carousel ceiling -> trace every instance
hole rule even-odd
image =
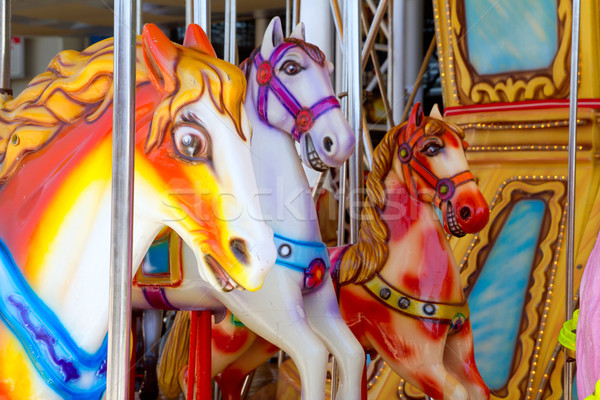
[[[36,35],[53,36],[71,36],[112,35],[114,0],[19,0],[12,2],[12,34],[28,36]],[[161,24],[183,25],[185,21],[185,0],[142,0],[143,21]],[[286,0],[237,0],[237,6],[238,18],[252,15],[255,10],[285,10]],[[213,16],[224,13],[225,5],[225,0],[211,0]]]

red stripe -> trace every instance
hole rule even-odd
[[[471,105],[452,107],[447,107],[444,111],[444,116],[452,116],[475,113],[484,113],[508,111],[517,111],[538,110],[564,108],[569,108],[569,99],[555,99],[553,100],[534,100],[518,102],[509,102]],[[600,108],[600,99],[578,99],[578,107],[587,108]]]

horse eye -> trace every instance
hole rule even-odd
[[[281,68],[286,74],[292,76],[298,74],[303,69],[297,62],[293,61],[286,61]]]
[[[193,127],[188,125],[184,125],[176,128],[173,134],[173,139],[175,147],[178,153],[185,158],[195,160],[206,158],[209,152],[208,137],[206,133],[197,127]]]
[[[440,152],[443,147],[439,144],[434,142],[433,143],[429,143],[423,148],[422,152],[426,155],[431,157],[436,155]]]

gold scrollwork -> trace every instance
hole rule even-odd
[[[479,75],[469,60],[467,43],[465,9],[464,0],[450,0],[451,20],[451,38],[455,63],[456,79],[455,83],[461,103],[465,105],[486,103],[565,98],[569,92],[571,19],[570,0],[558,0],[557,14],[558,20],[558,50],[551,65],[544,69],[514,72],[512,76],[505,74]]]

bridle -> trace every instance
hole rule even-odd
[[[410,194],[414,197],[418,199],[418,190],[416,181],[413,176],[418,175],[431,188],[435,190],[435,196],[433,202],[437,207],[441,207],[442,203],[450,200],[455,193],[457,187],[475,180],[470,170],[465,170],[454,175],[452,177],[440,179],[424,165],[414,156],[414,150],[415,146],[425,131],[425,125],[423,122],[409,135],[407,125],[400,133],[398,151],[398,157],[402,165],[402,173]]]
[[[254,59],[254,64],[257,68],[256,80],[259,86],[258,93],[258,112],[260,119],[268,125],[273,126],[269,122],[267,113],[268,107],[268,99],[269,91],[272,91],[278,100],[290,114],[294,117],[295,121],[291,134],[296,141],[299,141],[303,134],[310,130],[318,118],[331,109],[340,108],[340,104],[335,96],[331,96],[321,99],[314,104],[310,106],[301,105],[298,101],[281,82],[274,73],[274,67],[284,56],[287,52],[298,45],[290,42],[284,42],[275,49],[268,60],[264,60],[259,50]]]

